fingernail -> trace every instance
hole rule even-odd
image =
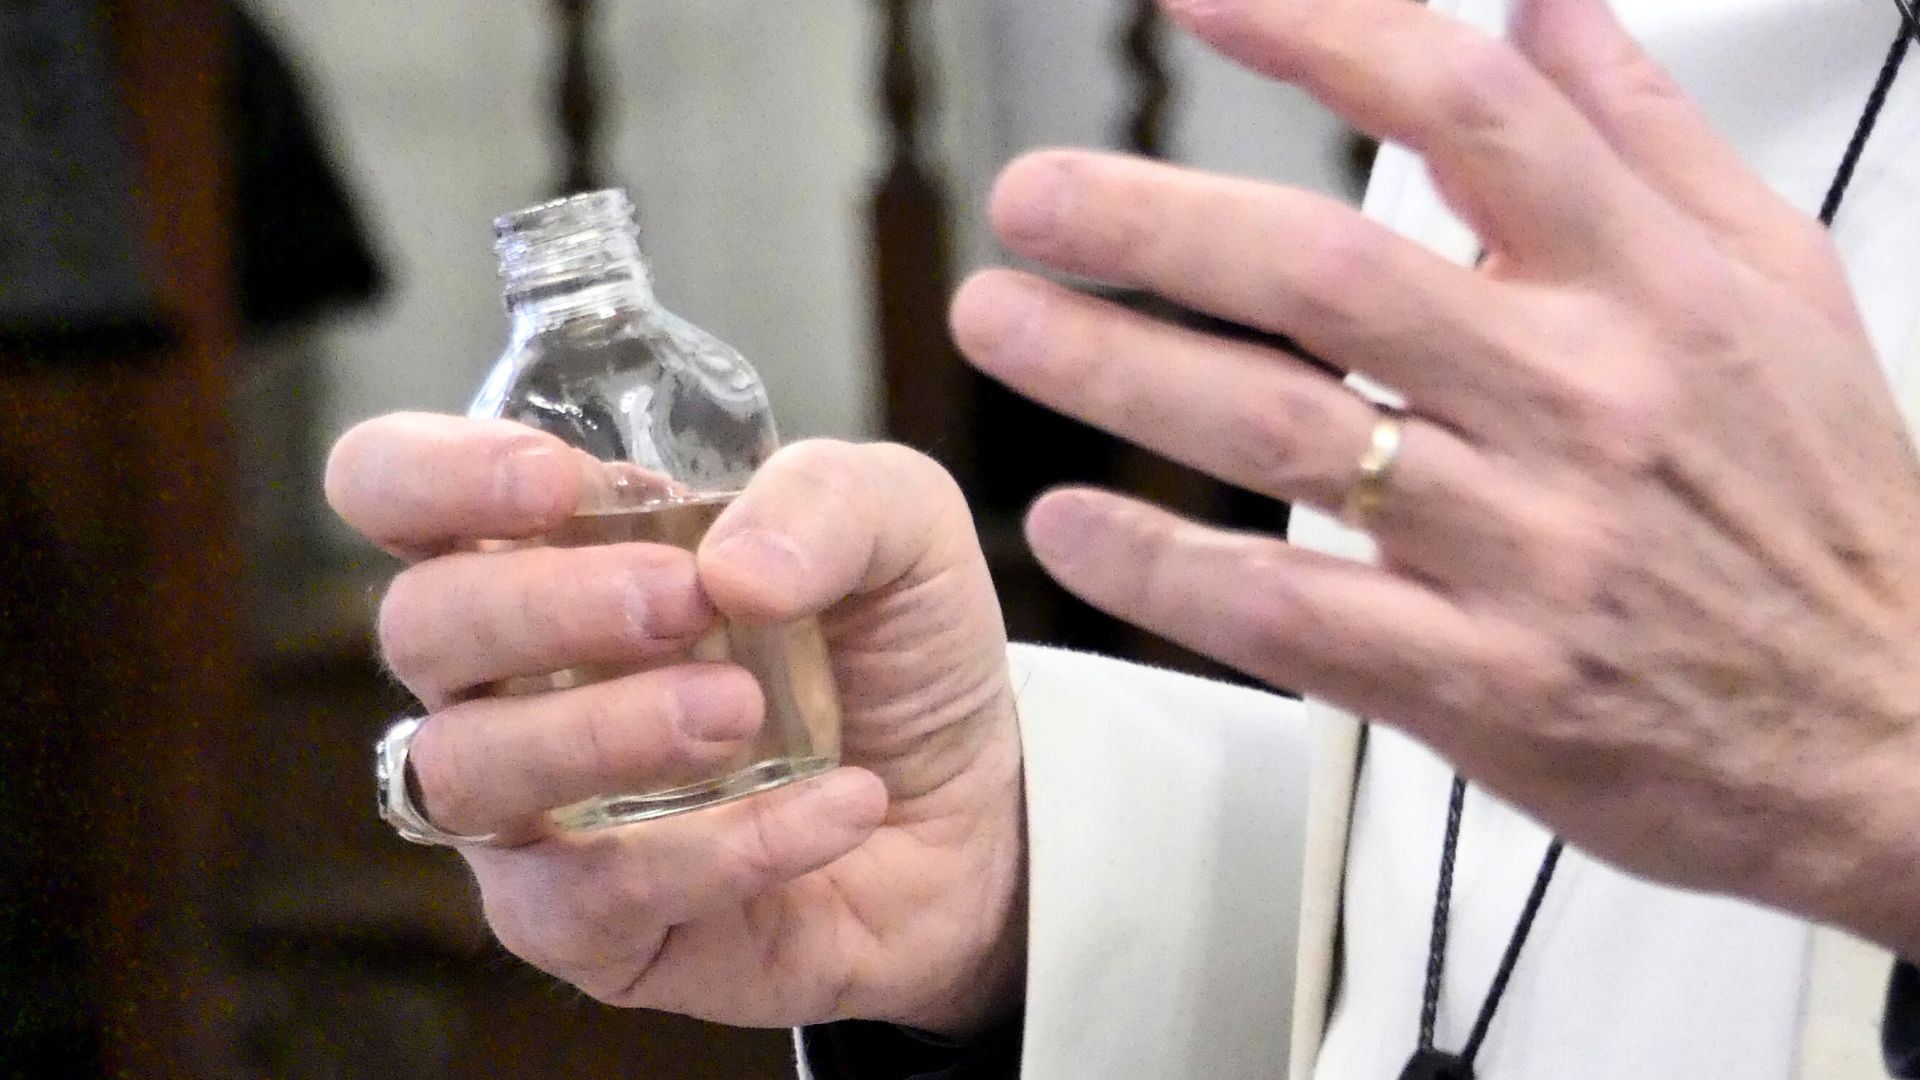
[[[1105,516],[1096,498],[1086,493],[1068,491],[1052,493],[1042,498],[1029,513],[1026,526],[1028,540],[1037,555],[1047,563],[1058,564],[1074,561],[1094,540],[1104,525]]]
[[[722,669],[688,672],[675,686],[672,692],[680,710],[678,722],[682,731],[694,740],[710,742],[729,742],[743,739],[757,730],[761,722],[761,695],[757,685],[746,671]]]
[[[531,518],[552,518],[564,513],[567,508],[563,504],[568,495],[563,479],[563,451],[551,446],[528,446],[513,450],[500,465],[497,494],[516,512]]]
[[[669,560],[651,561],[639,568],[627,570],[617,585],[630,630],[642,641],[674,639],[697,633],[710,625],[715,614],[710,602],[700,587],[692,559],[676,551]]]
[[[794,581],[802,579],[806,572],[805,560],[794,543],[784,535],[760,530],[748,530],[722,539],[713,550],[713,557],[730,564],[744,575],[755,580]]]
[[[622,575],[617,581],[616,587],[620,596],[622,610],[626,618],[628,629],[638,638],[645,640],[655,637],[658,632],[653,625],[654,610],[649,598],[648,584],[644,578],[636,574],[628,573]]]

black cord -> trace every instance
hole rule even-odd
[[[1467,784],[1458,774],[1453,781],[1441,858],[1422,1007],[1418,1049],[1423,1052],[1435,1050],[1434,1038],[1447,945],[1453,877],[1462,825]],[[1456,1058],[1470,1068],[1490,1028],[1556,872],[1565,845],[1557,837],[1551,841],[1478,1014],[1470,1036]]]
[[[1520,954],[1536,920],[1564,849],[1564,843],[1556,837],[1550,844],[1537,873],[1533,886],[1490,987],[1485,1002],[1461,1054],[1464,1061],[1472,1062],[1485,1038],[1499,1004],[1504,995],[1518,961]]]
[[[1819,218],[1823,224],[1831,227],[1847,192],[1865,148],[1881,114],[1914,38],[1920,35],[1920,29],[1915,28],[1911,11],[1903,2],[1901,11],[1905,20],[1895,35],[1865,108],[1861,115],[1822,205]]]
[[[1420,1049],[1433,1048],[1441,985],[1447,948],[1453,876],[1467,786],[1465,779],[1456,775],[1453,782],[1448,808],[1431,929],[1418,1042]]]

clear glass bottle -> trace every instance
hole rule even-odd
[[[641,253],[632,203],[622,191],[602,191],[553,202],[501,218],[494,226],[512,338],[468,411],[472,417],[506,418],[552,434],[605,464],[579,513],[562,528],[538,540],[504,542],[488,546],[568,545],[645,541],[694,549],[720,513],[779,444],[764,384],[737,350],[659,306]],[[816,620],[773,626],[728,623],[693,650],[688,659],[733,661],[758,678],[768,703],[765,725],[749,747],[714,775],[664,779],[654,790],[611,794],[551,813],[560,828],[587,829],[628,823],[708,806],[823,772],[838,763],[841,714],[824,642]],[[575,669],[536,679],[517,679],[495,689],[503,693],[545,692],[621,675],[624,671]]]

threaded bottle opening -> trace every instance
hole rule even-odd
[[[646,286],[649,278],[639,245],[639,232],[633,202],[624,191],[615,189],[581,194],[532,207],[495,219],[495,242],[505,294],[509,305],[585,287],[631,282]]]

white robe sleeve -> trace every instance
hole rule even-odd
[[[1084,655],[1019,646],[1014,653],[1014,678],[1025,748],[1030,848],[1030,932],[1023,1079],[1101,1078],[1105,1080],[1176,1080],[1286,1074],[1311,748],[1301,703],[1256,691]]]
[[[1100,657],[1015,645],[1010,658],[1023,742],[1029,838],[1029,944],[1022,1080],[1205,1080],[1286,1074],[1300,909],[1302,858],[1313,750],[1301,703],[1266,693]]]

